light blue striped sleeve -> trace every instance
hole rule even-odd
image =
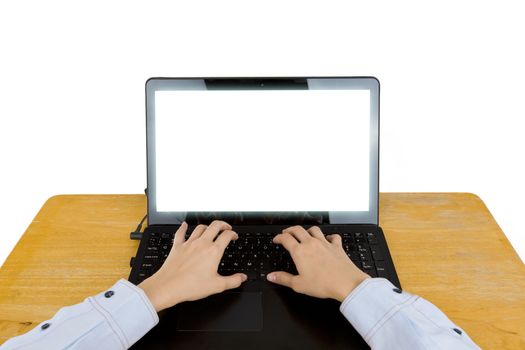
[[[373,350],[391,349],[480,349],[462,329],[449,320],[445,314],[427,300],[400,290],[387,280],[383,278],[368,278],[350,293],[340,306],[340,310],[347,319]]]
[[[70,349],[74,350],[87,349],[108,350],[119,349],[128,349],[138,340],[157,324],[159,320],[156,311],[142,289],[125,280],[121,279],[109,289],[94,296],[85,299],[82,303],[61,308],[51,319],[43,322],[27,333],[7,340],[0,348],[2,350]]]

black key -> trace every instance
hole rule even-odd
[[[360,259],[360,257],[358,253],[354,251],[350,251],[348,252],[347,253],[348,257],[352,260],[359,261]]]
[[[219,264],[219,269],[225,270],[226,269],[231,269],[232,267],[232,262],[230,261],[221,261]]]
[[[344,243],[345,243],[349,244],[354,242],[354,240],[353,236],[349,233],[343,233],[341,236],[343,244]]]
[[[377,261],[376,264],[376,268],[378,277],[386,277],[387,273],[386,274],[386,269],[383,261]]]
[[[375,264],[377,269],[381,269],[380,268],[384,270],[385,269],[385,265],[383,261],[377,261]]]
[[[359,244],[363,244],[367,243],[367,240],[363,237],[359,237],[361,238],[356,238],[355,241],[355,243]]]
[[[383,256],[380,251],[376,248],[372,248],[372,256],[374,260],[378,261],[382,261],[384,260]]]
[[[369,243],[372,244],[378,244],[377,238],[375,234],[376,233],[372,233],[371,232],[367,233],[367,238]]]
[[[370,261],[371,259],[370,253],[368,252],[363,253],[359,252],[358,255],[360,259],[360,260],[365,261]]]
[[[369,252],[369,248],[367,246],[360,244],[358,245],[357,246],[357,251],[360,253],[367,253]]]
[[[363,261],[361,264],[363,271],[366,272],[370,271],[374,269],[374,267],[373,263],[369,262]]]

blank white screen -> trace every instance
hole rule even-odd
[[[231,91],[186,90],[182,91],[155,91],[156,175],[157,196],[156,203],[158,212],[213,211],[369,211],[370,123],[370,90],[243,90]]]

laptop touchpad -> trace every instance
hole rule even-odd
[[[177,324],[177,330],[182,331],[258,331],[262,330],[263,323],[262,306],[262,297],[261,292],[225,292],[220,294],[214,295],[201,300],[181,304]]]

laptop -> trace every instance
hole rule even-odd
[[[138,284],[158,270],[171,249],[174,234],[183,220],[189,224],[188,236],[196,225],[219,219],[230,223],[239,236],[238,240],[229,244],[218,268],[218,274],[246,273],[249,278],[241,287],[197,301],[183,303],[161,312],[159,324],[134,345],[132,349],[340,349],[369,348],[339,311],[339,302],[302,295],[266,281],[266,274],[277,269],[297,273],[289,254],[282,246],[272,243],[272,237],[291,225],[319,226],[324,234],[340,234],[348,257],[360,268],[373,277],[384,277],[401,288],[379,220],[379,81],[373,77],[221,77],[217,78],[151,78],[146,83],[147,177],[148,225],[143,234],[129,277],[131,283]]]

